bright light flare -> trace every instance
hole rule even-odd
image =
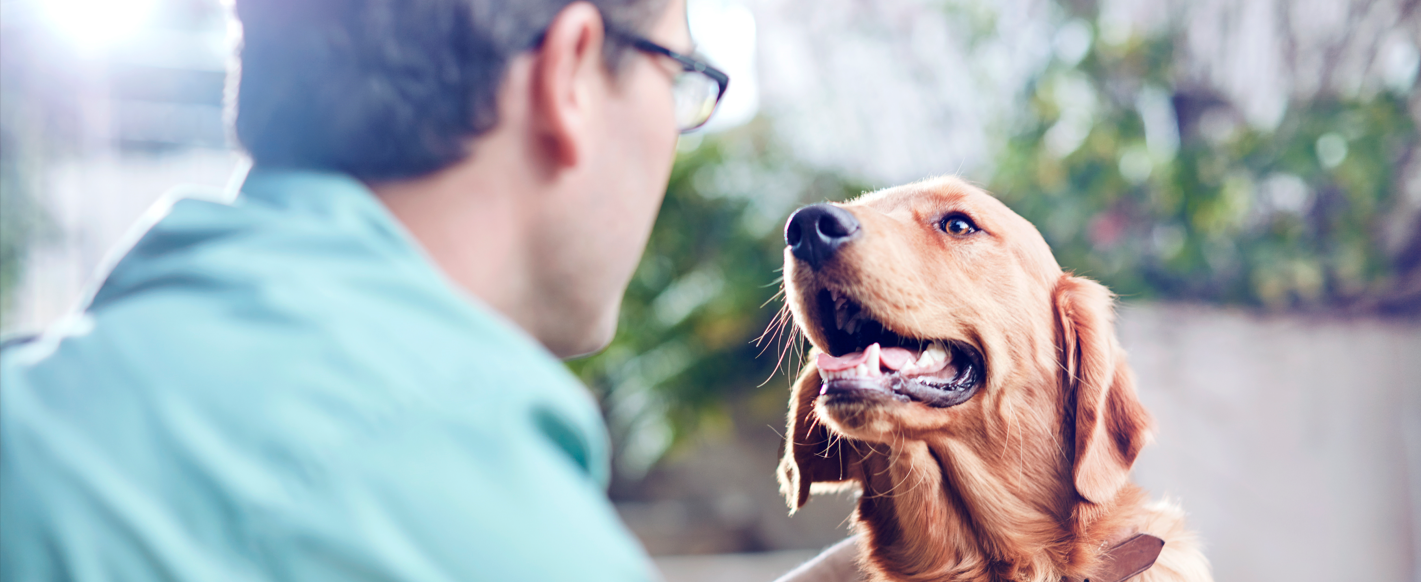
[[[704,131],[711,133],[731,128],[747,122],[754,117],[759,108],[759,89],[755,63],[756,47],[756,27],[753,13],[738,0],[691,0],[687,7],[692,37],[697,43],[697,51],[730,76],[730,85],[715,114],[704,127]]]
[[[155,0],[40,0],[39,6],[44,18],[54,31],[71,43],[81,52],[91,54],[102,53],[136,34],[148,21],[155,6]]]

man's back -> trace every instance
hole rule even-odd
[[[358,182],[332,173],[254,174],[235,204],[182,200],[117,265],[84,314],[36,342],[7,350],[0,359],[0,576],[7,580],[82,579],[648,579],[647,560],[606,501],[607,438],[594,401],[538,343],[448,284],[373,195]]]

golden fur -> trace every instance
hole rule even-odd
[[[838,206],[855,215],[863,235],[838,249],[832,260],[815,271],[786,251],[785,287],[788,308],[817,351],[827,349],[826,331],[815,317],[824,290],[850,297],[888,330],[906,337],[962,342],[979,351],[986,370],[977,392],[960,405],[933,409],[919,402],[887,401],[826,405],[812,357],[794,387],[790,404],[786,452],[780,468],[781,487],[794,511],[822,488],[856,487],[862,492],[854,518],[865,549],[861,564],[873,580],[1058,582],[1062,576],[1087,576],[1099,565],[1101,549],[1142,531],[1167,541],[1156,565],[1134,580],[1210,582],[1209,566],[1177,505],[1147,503],[1146,493],[1127,479],[1130,468],[1150,437],[1151,419],[1136,397],[1132,374],[1114,334],[1112,295],[1098,283],[1062,272],[1037,229],[991,196],[950,176],[876,192]],[[981,230],[970,236],[952,236],[938,226],[951,212],[968,216]]]

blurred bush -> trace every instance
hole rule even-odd
[[[0,127],[0,315],[7,311],[11,302],[12,291],[18,283],[21,274],[28,242],[32,239],[33,218],[36,214],[31,193],[24,187],[20,162],[15,155],[5,155],[16,147],[14,139],[4,127]]]
[[[1391,213],[1401,201],[1402,169],[1415,153],[1419,137],[1403,94],[1388,92],[1349,99],[1327,96],[1292,104],[1277,127],[1268,131],[1247,125],[1230,105],[1206,89],[1177,86],[1172,75],[1174,40],[1168,37],[1134,38],[1116,45],[1095,41],[1077,65],[1056,62],[1030,87],[1028,113],[1002,154],[990,188],[1041,229],[1063,266],[1098,279],[1127,298],[1185,300],[1291,309],[1411,312],[1421,309],[1421,290],[1403,287],[1418,274],[1414,248],[1417,225]]]

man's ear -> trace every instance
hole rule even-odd
[[[813,483],[840,483],[859,479],[861,456],[854,444],[843,437],[830,434],[813,409],[821,387],[821,379],[815,364],[809,363],[803,370],[792,391],[789,406],[785,451],[778,472],[780,488],[793,514],[808,501]],[[816,350],[809,355],[808,361],[814,362]]]
[[[1084,278],[1063,274],[1055,291],[1055,306],[1058,326],[1057,338],[1063,374],[1062,383],[1070,419],[1074,417],[1074,483],[1079,496],[1093,503],[1099,504],[1112,500],[1125,482],[1140,450],[1149,441],[1152,421],[1137,397],[1132,374],[1115,334],[1113,296],[1103,285]]]
[[[606,72],[603,57],[603,45],[606,40],[601,13],[588,2],[573,2],[559,11],[546,30],[535,60],[531,83],[533,115],[540,139],[559,166],[573,166],[579,162],[590,139],[587,134],[594,104],[594,86]]]

